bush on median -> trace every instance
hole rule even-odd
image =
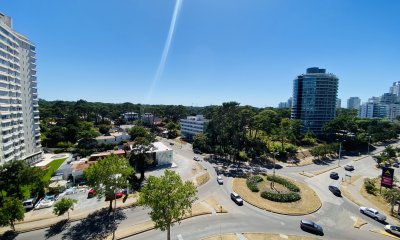
[[[295,192],[300,192],[300,188],[295,185],[295,184],[281,177],[277,176],[267,176],[267,180],[275,182],[284,186],[290,190],[290,191]]]
[[[256,176],[252,176],[247,179],[246,182],[247,185],[249,189],[253,192],[259,192],[259,189],[257,185],[259,182],[263,181],[263,178],[261,176],[257,175]]]
[[[284,193],[277,193],[265,191],[261,193],[261,197],[276,202],[294,202],[300,200],[301,198],[300,194],[296,192]]]

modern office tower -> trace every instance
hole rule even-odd
[[[361,103],[361,99],[358,97],[350,97],[347,101],[347,108],[350,109],[357,109],[357,111],[360,107]]]
[[[309,130],[313,131],[317,135],[321,134],[323,125],[329,121],[335,118],[336,102],[338,87],[338,82],[339,80],[334,74],[326,73],[326,70],[315,67],[311,68],[308,68],[306,74],[299,75],[294,81],[293,96],[293,103],[291,115],[292,119],[299,119],[302,121],[303,125],[302,131],[305,132]]]
[[[40,139],[39,114],[37,89],[35,47],[26,37],[18,33],[12,29],[12,22],[11,18],[0,13],[0,132],[0,164],[14,159],[19,160],[24,160],[30,164],[40,160],[42,153]]]
[[[398,101],[399,97],[396,95],[391,93],[384,93],[380,98],[380,103],[383,104],[392,104],[400,102]]]
[[[387,118],[396,117],[398,112],[398,108],[397,104],[385,104],[370,102],[366,102],[368,103],[363,103],[360,108],[359,115],[360,118]]]
[[[390,88],[390,93],[394,94],[398,97],[400,97],[400,81],[396,82],[394,82],[392,86]]]
[[[336,108],[341,108],[341,100],[342,99],[338,98],[336,100]]]
[[[192,140],[197,135],[201,133],[204,133],[206,127],[209,121],[202,116],[204,115],[198,115],[196,116],[189,116],[185,119],[180,119],[181,131],[181,133],[185,139]]]

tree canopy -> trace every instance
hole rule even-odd
[[[97,194],[97,197],[100,198],[106,195],[114,196],[114,194],[122,188],[126,187],[128,178],[134,171],[126,158],[117,156],[113,154],[99,160],[95,163],[89,166],[89,168],[85,170],[84,174],[87,179]],[[109,210],[112,211],[112,202],[113,198],[110,198],[110,203]]]
[[[155,227],[163,231],[167,230],[167,239],[170,240],[170,227],[176,222],[180,222],[184,215],[189,212],[194,202],[197,198],[196,196],[197,190],[193,184],[194,183],[188,181],[184,183],[183,182],[178,174],[167,169],[161,177],[150,176],[146,184],[142,189],[139,196],[138,204],[144,206],[149,207],[151,210],[149,214],[153,222],[155,222]]]

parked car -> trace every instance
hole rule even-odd
[[[384,228],[386,232],[390,233],[396,236],[400,237],[400,227],[391,225],[386,225]]]
[[[92,188],[90,188],[88,192],[88,198],[91,198],[97,195],[96,191]]]
[[[385,222],[386,220],[386,216],[378,212],[376,209],[364,207],[360,207],[360,212],[376,220],[376,221]]]
[[[124,195],[122,191],[118,191],[114,197],[114,194],[110,194],[105,196],[105,201],[108,201],[121,198]]]
[[[57,199],[57,196],[55,195],[47,195],[39,201],[35,206],[35,209],[38,209],[52,207],[54,203]]]
[[[169,143],[170,145],[174,145],[174,143],[172,142]]]
[[[319,225],[312,221],[308,220],[301,220],[300,224],[300,228],[304,231],[311,232],[322,236],[324,235],[323,230],[323,228]]]
[[[398,168],[399,168],[399,163],[395,162],[395,164],[394,162],[392,166]]]
[[[194,150],[193,148],[193,152],[197,154],[201,154],[201,151],[199,149],[195,148]]]
[[[200,161],[200,158],[196,156],[192,158],[194,159],[192,160],[199,161]]]
[[[223,183],[223,181],[222,176],[217,176],[217,181],[221,186]]]
[[[329,188],[330,191],[335,195],[339,197],[341,197],[341,192],[339,188],[335,186],[330,185]]]
[[[39,197],[36,196],[32,197],[28,199],[23,202],[23,207],[26,209],[30,209],[34,208],[34,207],[37,202],[38,198]]]
[[[339,180],[339,176],[337,172],[331,172],[330,174],[330,178],[333,179],[337,180],[338,178]]]
[[[354,170],[354,166],[350,165],[347,165],[343,168],[348,171],[353,171]]]
[[[231,198],[235,203],[239,205],[243,205],[243,201],[242,199],[237,193],[233,192],[231,194]]]

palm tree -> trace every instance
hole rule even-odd
[[[400,193],[399,189],[391,188],[393,189],[388,189],[383,192],[383,196],[386,201],[390,202],[391,206],[391,211],[393,214],[394,210],[394,206],[396,202],[396,201],[400,200]]]

